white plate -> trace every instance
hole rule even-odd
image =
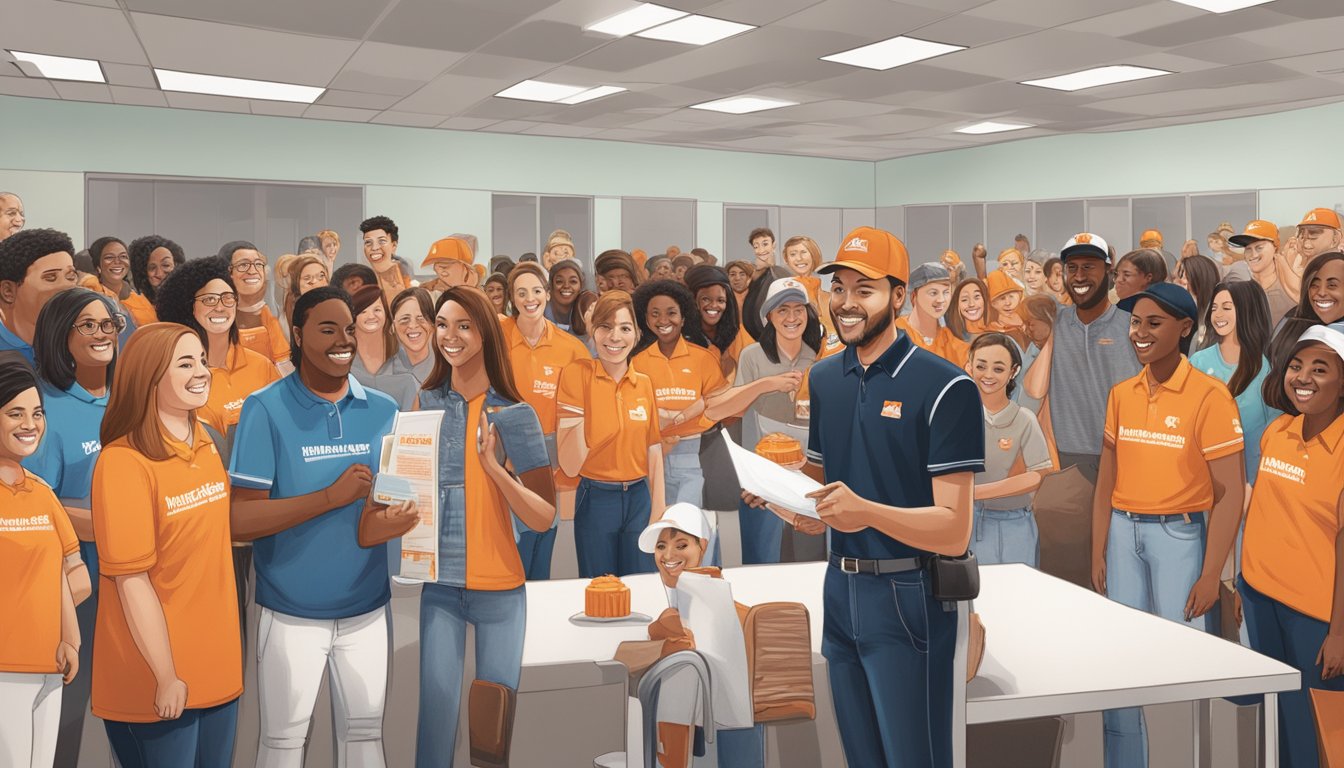
[[[651,617],[641,613],[633,612],[627,616],[619,617],[591,617],[581,612],[570,617],[570,622],[576,625],[646,625],[652,622]]]

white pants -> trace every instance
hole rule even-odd
[[[0,672],[0,765],[16,768],[51,768],[54,762],[59,727],[63,682],[60,674]]]
[[[256,768],[302,768],[305,744],[323,673],[329,674],[337,768],[385,768],[382,729],[388,674],[389,633],[385,608],[355,617],[331,620],[304,619],[262,608],[258,632],[258,685],[262,729]]]

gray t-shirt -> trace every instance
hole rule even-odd
[[[809,419],[797,417],[795,400],[788,393],[770,392],[758,398],[743,416],[742,447],[752,450],[763,435],[775,429],[768,423],[762,426],[762,417],[771,422],[787,425],[789,434],[806,446]],[[753,343],[740,353],[733,386],[741,386],[763,378],[791,371],[805,372],[816,361],[816,353],[804,343],[797,357],[791,361],[781,353],[777,364],[770,361],[759,343]]]
[[[1287,294],[1279,280],[1275,280],[1274,284],[1264,292],[1269,306],[1271,323],[1276,323],[1285,315],[1296,307],[1298,303],[1296,299]]]
[[[1098,318],[1085,326],[1078,317],[1075,305],[1059,308],[1053,335],[1054,349],[1051,365],[1049,395],[1052,424],[1057,450],[1063,453],[1097,455],[1101,453],[1105,412],[1110,390],[1117,384],[1138,374],[1142,368],[1138,362],[1128,337],[1130,314],[1112,305]]]
[[[984,409],[985,435],[985,471],[975,474],[974,484],[981,485],[1007,479],[1016,460],[1020,456],[1027,471],[1043,471],[1053,466],[1043,432],[1035,416],[1030,410],[1011,402],[995,415]],[[980,502],[986,510],[1018,510],[1031,506],[1034,493],[1020,495],[987,500]]]

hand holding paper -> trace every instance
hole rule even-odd
[[[823,486],[802,473],[790,470],[741,447],[725,436],[731,458],[742,490],[792,512],[817,519],[816,502],[807,495]]]

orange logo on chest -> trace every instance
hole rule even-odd
[[[1000,438],[998,441],[998,447],[1002,450],[1006,451],[1011,449],[1013,440],[1010,438]]]
[[[884,417],[894,419],[900,419],[902,415],[902,401],[885,401],[880,414]]]

